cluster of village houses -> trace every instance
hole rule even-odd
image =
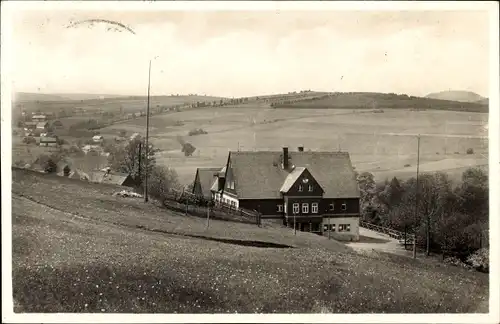
[[[29,137],[35,137],[39,146],[54,147],[58,145],[58,137],[50,131],[55,129],[62,128],[64,124],[59,120],[53,120],[56,116],[52,113],[36,113],[32,112],[31,120],[23,123],[24,132],[24,136]],[[101,154],[105,154],[100,144],[104,141],[104,137],[101,135],[94,135],[92,139],[93,144],[88,144],[82,147],[82,151],[86,154],[92,151],[97,152]],[[114,139],[118,142],[128,140],[125,138],[118,137]],[[134,133],[130,138],[131,140],[140,135],[138,133]],[[138,112],[139,116],[141,116],[143,112]],[[23,116],[27,115],[23,111]]]

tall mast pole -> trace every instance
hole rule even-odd
[[[415,224],[414,226],[415,228],[413,240],[413,258],[416,258],[416,238],[417,218],[418,213],[419,195],[419,166],[420,146],[420,133],[417,137],[417,161],[416,182],[416,194],[415,215]]]
[[[149,176],[148,167],[148,161],[149,147],[148,143],[149,133],[149,121],[150,99],[150,90],[151,68],[151,59],[149,62],[148,83],[147,105],[146,118],[146,128],[145,149],[145,168],[144,173],[145,171],[144,192],[144,202],[148,202],[148,174]]]

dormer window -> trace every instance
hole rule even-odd
[[[300,192],[304,191],[303,190],[303,186],[301,185],[299,185],[298,190]]]

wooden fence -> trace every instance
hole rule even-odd
[[[404,240],[405,236],[405,233],[400,231],[395,230],[390,228],[380,226],[369,223],[368,222],[360,221],[360,226],[369,229],[389,236],[395,239],[400,240]],[[414,234],[406,233],[406,234],[407,241],[411,241],[415,238]]]
[[[225,203],[212,200],[208,200],[187,191],[182,191],[171,189],[163,203],[164,207],[191,215],[213,219],[232,221],[261,225],[261,214],[255,211],[235,207]]]

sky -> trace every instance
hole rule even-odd
[[[12,55],[14,62],[11,67],[14,91],[50,93],[87,93],[133,95],[145,95],[147,91],[149,59],[153,58],[151,74],[151,95],[186,94],[191,93],[235,97],[287,92],[308,89],[320,91],[363,91],[403,93],[420,96],[444,90],[467,90],[488,97],[489,79],[489,27],[488,12],[484,11],[281,11],[140,11],[38,11],[17,12],[12,21]],[[81,24],[73,28],[66,28],[70,23],[87,19],[105,19],[119,22],[131,28],[136,33],[107,31],[108,24]]]

